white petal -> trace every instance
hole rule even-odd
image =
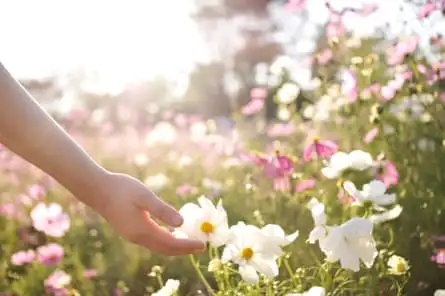
[[[250,264],[258,271],[270,279],[272,279],[277,276],[279,272],[278,267],[274,259],[265,259],[259,256],[254,256],[251,261]]]
[[[295,232],[291,234],[286,236],[285,239],[287,242],[287,244],[290,244],[291,243],[297,239],[299,235],[299,231],[295,231]]]
[[[357,199],[358,201],[362,202],[366,199],[365,198],[360,191],[356,188],[355,184],[350,181],[345,181],[343,185],[343,187],[348,194],[353,197]]]
[[[340,265],[341,263],[342,268],[349,269],[355,272],[359,271],[360,269],[360,263],[358,255],[353,252],[348,248],[345,248],[347,249],[339,250],[340,254],[339,256],[340,258]]]
[[[215,229],[214,233],[212,233],[209,237],[209,242],[215,247],[219,247],[225,244],[229,239],[230,233],[229,229],[223,226],[220,226]]]
[[[202,209],[206,211],[215,212],[216,210],[215,206],[214,205],[209,199],[204,196],[202,196],[198,198],[198,203]]]
[[[321,287],[315,286],[317,287],[313,287],[306,292],[306,295],[309,296],[325,296],[326,294],[325,289],[322,287]]]
[[[241,276],[243,280],[250,284],[257,284],[259,281],[259,277],[255,269],[251,266],[246,264],[247,265],[240,265],[239,267],[239,271]]]
[[[324,176],[329,179],[333,179],[338,178],[339,174],[340,176],[340,171],[331,167],[325,167],[324,169],[323,167],[321,171]]]
[[[386,187],[384,183],[382,181],[378,180],[374,180],[363,186],[363,191],[368,191],[370,196],[377,196],[384,195],[386,191]],[[364,188],[367,187],[366,189]]]
[[[372,156],[368,153],[360,150],[355,150],[351,152],[350,152],[348,156],[350,163],[350,167],[357,170],[364,170],[372,166],[373,162]]]
[[[375,259],[378,254],[377,250],[374,244],[372,243],[367,244],[369,245],[364,246],[360,246],[358,249],[360,259],[361,259],[367,268],[371,268],[373,264]]]
[[[403,209],[400,205],[396,205],[396,206],[392,208],[392,209],[381,214],[376,214],[369,217],[370,221],[371,221],[376,224],[382,223],[388,221],[393,220],[399,217]]]
[[[346,222],[341,226],[343,232],[346,237],[357,237],[367,235],[372,235],[373,225],[368,219],[358,217],[354,217]]]
[[[374,199],[374,202],[379,205],[386,206],[384,205],[389,205],[395,203],[396,199],[396,195],[394,194],[386,194],[379,196]]]
[[[330,164],[329,166],[336,169],[337,170],[343,170],[349,167],[350,165],[350,161],[349,156],[347,153],[343,152],[339,151],[341,152],[337,152],[331,156],[330,160]]]
[[[310,244],[314,244],[317,240],[324,238],[326,234],[325,235],[325,230],[323,227],[319,227],[317,226],[310,232],[309,236],[308,241]]]
[[[228,245],[224,248],[223,253],[221,259],[222,262],[225,263],[232,260],[236,257],[236,254],[240,252],[234,245]]]

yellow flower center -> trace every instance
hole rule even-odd
[[[205,221],[207,222],[203,222],[200,227],[201,231],[206,234],[209,234],[213,232],[214,228],[213,224],[210,224],[212,223]]]
[[[249,260],[253,257],[254,253],[254,251],[250,248],[244,248],[241,253],[242,258],[243,258],[248,261]]]
[[[399,262],[397,263],[395,268],[398,273],[404,273],[406,271],[406,267],[404,263],[405,262]]]
[[[316,143],[321,139],[317,136],[314,136],[313,138],[313,142]]]

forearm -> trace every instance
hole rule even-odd
[[[38,104],[28,93],[9,73],[0,62],[0,142],[15,153],[41,169],[59,182],[75,195],[84,199],[88,192],[93,193],[105,175],[105,171],[88,156],[69,136]],[[94,200],[81,200],[90,205]]]

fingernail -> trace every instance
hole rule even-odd
[[[183,222],[183,220],[182,216],[178,215],[175,215],[172,220],[174,221],[172,221],[174,225],[172,226],[181,226]]]

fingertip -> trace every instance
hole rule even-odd
[[[184,220],[182,216],[183,215],[181,215],[177,212],[175,212],[172,216],[171,222],[171,226],[175,227],[179,227],[183,224]]]

